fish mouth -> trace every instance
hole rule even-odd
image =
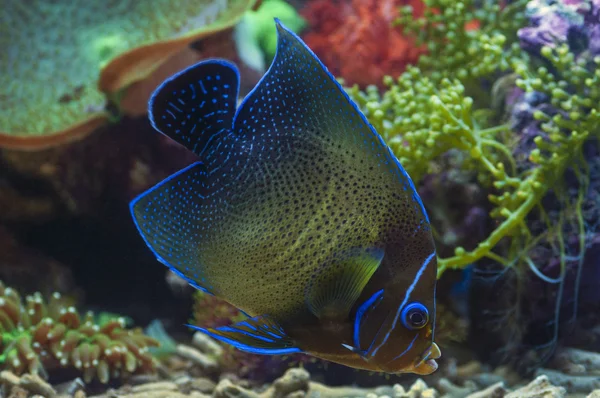
[[[432,344],[415,362],[413,366],[412,372],[421,375],[427,375],[432,373],[436,371],[438,367],[436,360],[441,357],[441,351],[436,343],[432,343]]]

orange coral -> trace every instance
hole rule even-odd
[[[342,77],[347,85],[357,84],[363,87],[370,84],[381,85],[384,75],[398,76],[404,71],[407,65],[415,63],[424,50],[415,45],[414,40],[403,35],[401,27],[391,26],[398,15],[398,8],[409,5],[413,7],[416,17],[422,14],[424,6],[421,0],[310,0],[301,13],[308,21],[310,29],[303,35],[305,41],[336,77]]]

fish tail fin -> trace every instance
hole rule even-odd
[[[220,139],[231,131],[236,108],[239,85],[239,74],[235,65],[227,61],[218,59],[200,62],[187,68],[164,81],[154,92],[149,100],[148,109],[150,122],[154,128],[190,150],[201,158],[205,158]]]

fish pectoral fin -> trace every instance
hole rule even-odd
[[[230,326],[206,329],[191,325],[189,326],[215,339],[232,345],[239,350],[255,354],[272,355],[298,353],[303,351],[296,346],[293,340],[287,336],[282,328],[278,323],[267,316],[258,316],[243,321]]]
[[[321,271],[312,281],[308,287],[306,297],[308,307],[312,313],[320,319],[342,320],[347,318],[352,307],[371,277],[379,267],[384,255],[383,249],[354,249],[340,257],[339,261],[335,261],[329,266],[323,267]]]

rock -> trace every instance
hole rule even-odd
[[[490,386],[489,386],[483,390],[467,395],[466,398],[501,398],[505,397],[506,393],[508,392],[504,386],[504,382],[499,382]]]
[[[26,374],[21,377],[20,386],[33,393],[41,395],[47,398],[55,398],[57,395],[56,390],[48,383],[42,379],[38,375],[30,374]]]
[[[199,349],[203,352],[211,355],[217,357],[221,356],[223,352],[223,348],[214,340],[205,334],[200,332],[196,332],[193,336],[192,345]]]
[[[566,390],[562,387],[558,387],[551,384],[547,376],[541,375],[527,385],[505,395],[505,398],[561,398],[566,396]]]
[[[180,356],[189,360],[195,364],[199,366],[205,371],[211,372],[216,370],[219,365],[217,361],[211,357],[197,349],[193,347],[182,344],[178,344],[176,348],[176,353]]]
[[[261,398],[261,395],[254,392],[233,384],[230,380],[226,379],[222,379],[218,384],[215,389],[213,393],[213,398]]]
[[[273,384],[272,389],[273,389],[272,396],[274,398],[281,398],[285,397],[289,394],[299,391],[307,392],[309,388],[310,374],[305,369],[299,368],[292,368],[287,371],[284,376],[276,380]]]
[[[552,384],[564,387],[568,393],[574,393],[585,394],[596,389],[600,388],[600,375],[590,373],[574,375],[562,373],[563,372],[546,369],[540,369],[536,371],[536,375],[540,375],[546,377]]]
[[[160,390],[165,391],[177,391],[178,387],[175,383],[168,381],[163,381],[161,382],[156,382],[139,385],[132,388],[132,392],[135,393],[147,392]]]

